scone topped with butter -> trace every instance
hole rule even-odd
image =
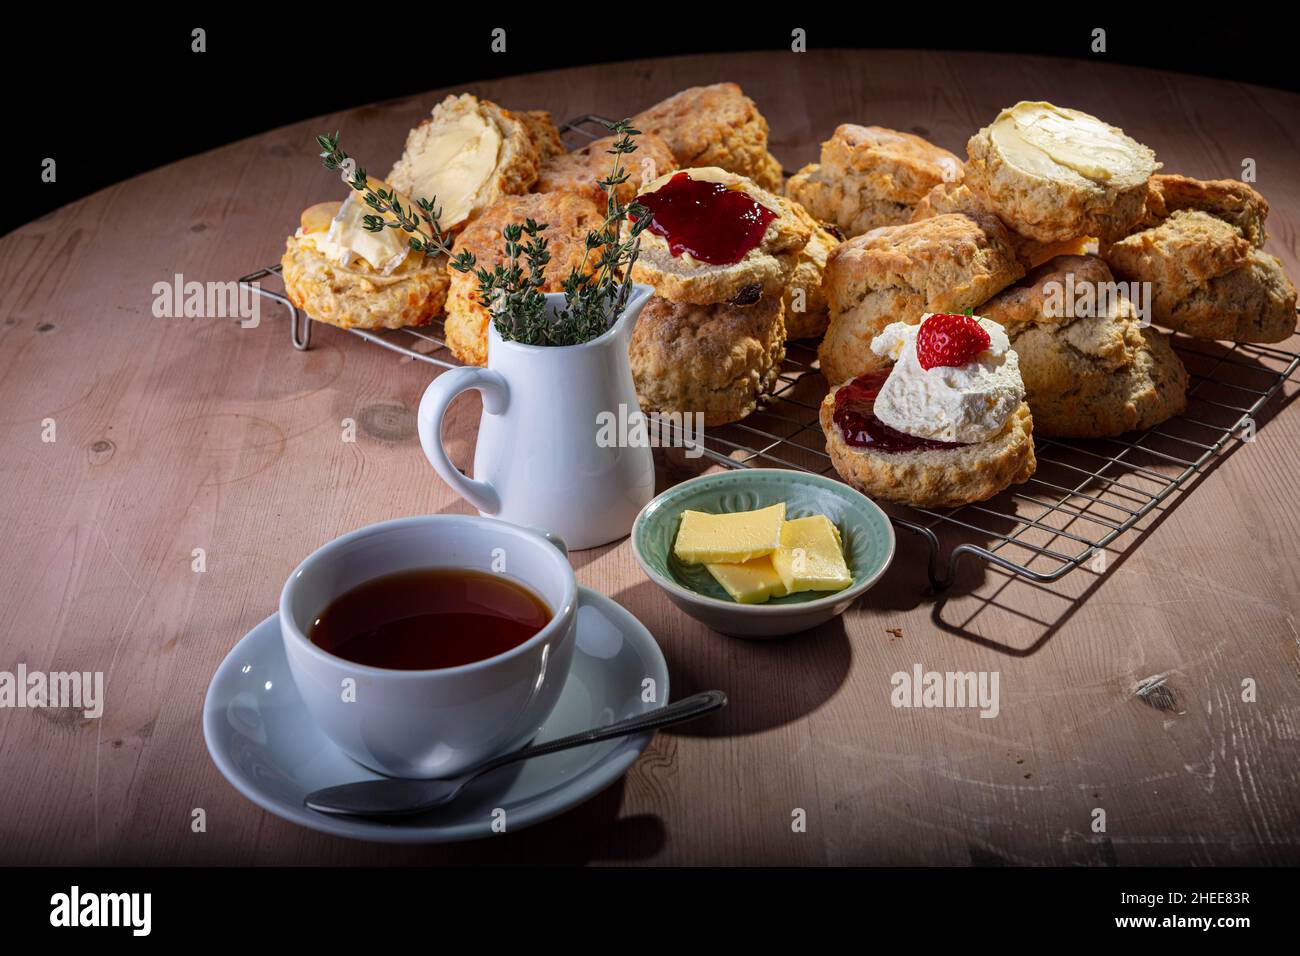
[[[538,179],[540,163],[538,148],[529,134],[529,126],[509,112],[488,101],[466,94],[449,96],[434,108],[430,117],[409,132],[403,153],[387,177],[396,189],[416,199],[430,199],[441,209],[440,226],[446,232],[457,231],[502,197],[526,193]]]
[[[409,235],[400,228],[365,229],[364,217],[378,214],[366,204],[362,193],[354,190],[343,202],[319,203],[302,212],[299,228],[288,239],[281,263],[286,292],[290,301],[313,319],[345,328],[396,328],[429,324],[443,307],[449,286],[445,256],[430,257],[409,248]],[[369,182],[374,189],[387,189],[386,183],[373,179]],[[391,212],[380,217],[395,223]],[[407,197],[398,195],[404,206],[410,205]]]
[[[894,322],[872,339],[871,348],[881,357],[895,362],[888,371],[869,372],[833,389],[821,405],[820,418],[832,463],[844,481],[871,497],[921,507],[950,507],[987,499],[1014,483],[1026,482],[1036,468],[1032,438],[1032,422],[1017,357],[1004,330],[995,322],[966,314],[940,313],[924,315],[919,325]]]
[[[965,180],[988,204],[991,209],[1016,232],[1042,242],[1068,241],[1086,235],[1108,241],[1123,235],[1142,217],[1148,181],[1160,166],[1152,150],[1091,115],[1039,101],[1023,101],[1007,109],[969,140]]]
[[[715,166],[674,171],[647,184],[636,199],[652,218],[650,226],[641,233],[641,251],[633,270],[635,279],[653,285],[658,295],[676,302],[705,305],[729,302],[739,297],[750,303],[762,294],[780,296],[796,264],[797,257],[809,241],[812,231],[787,200],[759,187],[750,180]]]

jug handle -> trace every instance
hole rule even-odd
[[[478,367],[462,367],[445,372],[429,384],[421,400],[417,416],[417,429],[424,454],[442,479],[479,511],[487,515],[497,515],[501,508],[500,495],[489,482],[469,478],[453,465],[443,445],[441,433],[444,416],[449,405],[459,394],[470,389],[476,389],[481,393],[485,414],[502,414],[508,405],[509,389],[504,377],[492,370]]]

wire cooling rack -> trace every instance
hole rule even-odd
[[[1174,346],[1190,373],[1187,411],[1151,429],[1114,438],[1080,441],[1035,437],[1037,469],[1032,479],[991,499],[953,509],[920,509],[881,503],[895,525],[923,538],[929,547],[928,578],[934,591],[952,585],[960,559],[969,556],[1038,582],[1054,582],[1073,569],[1126,546],[1125,534],[1182,490],[1233,442],[1253,440],[1261,409],[1300,368],[1300,355],[1276,346],[1212,342],[1175,335]],[[728,468],[783,467],[837,477],[826,451],[817,411],[828,387],[815,366],[815,348],[791,342],[777,386],[760,408],[740,423],[710,429],[699,439],[703,456]],[[350,329],[349,333],[404,356],[445,369],[460,366],[445,344],[441,319],[430,326],[378,332]],[[301,351],[310,348],[313,321],[282,294],[259,284],[280,274],[279,264],[255,271],[238,280],[289,310],[292,345]],[[560,126],[563,135],[590,140],[605,134],[604,120],[590,114]]]

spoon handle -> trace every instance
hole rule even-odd
[[[474,777],[519,760],[527,759],[609,739],[660,728],[697,718],[725,706],[728,700],[722,691],[713,690],[695,694],[676,702],[606,726],[587,730],[576,734],[524,748],[497,758],[475,768]]]

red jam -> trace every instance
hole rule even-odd
[[[849,446],[868,448],[876,452],[895,453],[925,450],[951,449],[963,447],[964,443],[952,443],[916,437],[896,430],[879,420],[874,413],[874,405],[880,389],[887,377],[888,371],[863,374],[836,391],[833,421]]]
[[[686,253],[698,260],[713,265],[735,264],[759,244],[776,213],[757,202],[743,191],[715,182],[693,179],[685,172],[678,172],[658,190],[639,196],[637,202],[648,209],[652,218],[649,229],[667,240],[671,254],[677,256]]]

